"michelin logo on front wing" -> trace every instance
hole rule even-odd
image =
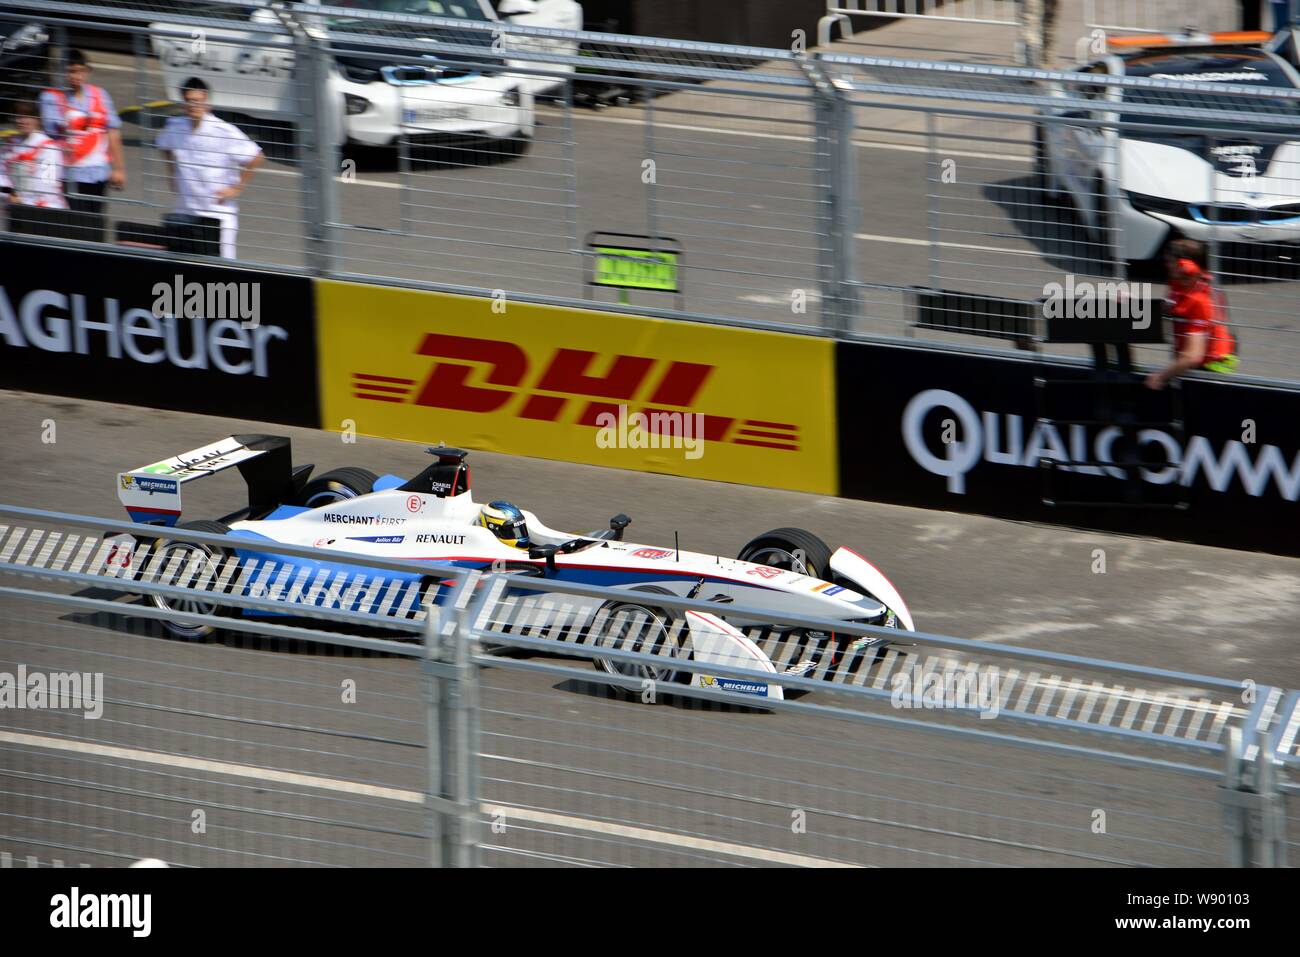
[[[30,291],[14,304],[4,287],[0,285],[0,340],[13,348],[33,348],[52,353],[107,356],[112,359],[126,358],[147,365],[164,364],[183,369],[212,369],[228,375],[266,378],[270,373],[269,343],[290,340],[289,332],[281,326],[262,324],[246,329],[235,319],[157,317],[149,308],[125,307],[115,298],[103,297],[98,314],[92,313],[88,296],[43,289]]]
[[[765,683],[725,677],[706,676],[701,676],[701,683],[703,687],[732,692],[760,696],[768,696],[768,685]]]

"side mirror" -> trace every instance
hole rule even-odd
[[[623,537],[623,531],[630,525],[632,520],[626,514],[620,513],[610,519],[609,528],[614,533],[613,538],[616,540],[621,541]]]
[[[559,550],[559,546],[551,544],[531,546],[529,550],[529,557],[533,559],[544,559],[546,563],[547,573],[553,576],[557,573],[556,566],[556,555]]]
[[[503,18],[526,14],[537,13],[538,7],[536,0],[501,0],[498,7],[498,14]]]

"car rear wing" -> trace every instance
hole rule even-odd
[[[249,489],[248,517],[256,517],[270,511],[302,489],[312,469],[312,464],[293,468],[290,438],[281,436],[265,435],[235,435],[197,449],[118,475],[118,497],[134,522],[149,524],[175,525],[182,511],[181,490],[184,484],[236,466]]]

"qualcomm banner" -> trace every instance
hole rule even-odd
[[[1300,390],[1249,386],[1230,382],[1184,380],[1181,395],[1181,428],[1169,411],[1177,408],[1168,393],[1131,392],[1139,401],[1138,425],[1126,430],[1114,422],[1092,420],[1094,391],[1076,384],[1087,376],[1084,369],[1029,359],[961,355],[945,351],[840,342],[837,357],[841,493],[851,497],[1154,535],[1215,545],[1300,554],[1300,430],[1294,425],[1300,412]],[[1058,380],[1070,387],[1071,415],[1046,402],[1034,379]],[[1126,497],[1150,507],[1105,507]],[[1131,479],[1119,463],[1135,462]]]

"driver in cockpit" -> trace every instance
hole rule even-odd
[[[497,500],[484,505],[481,509],[475,523],[492,531],[501,542],[512,547],[527,550],[531,545],[524,515],[518,507],[507,501]]]

